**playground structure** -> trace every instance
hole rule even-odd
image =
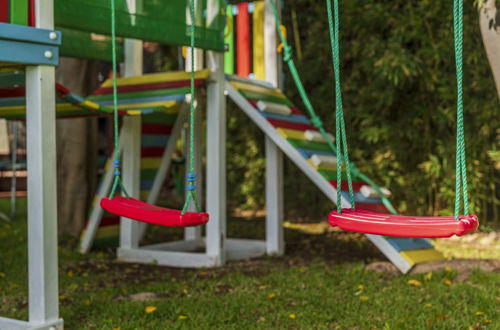
[[[198,12],[206,12],[205,20],[195,24],[206,29],[197,35],[197,87],[207,89],[206,126],[206,210],[211,216],[204,232],[198,227],[185,229],[184,240],[140,247],[140,241],[145,229],[145,224],[123,218],[120,222],[120,244],[118,254],[119,260],[185,267],[208,267],[224,265],[225,261],[255,257],[266,254],[283,254],[285,248],[282,223],[283,217],[283,155],[288,156],[332,202],[337,203],[336,157],[310,120],[279,90],[281,65],[277,51],[276,22],[267,0],[226,7],[221,1],[208,0],[197,7]],[[87,3],[74,0],[58,1],[53,11],[53,1],[30,1],[24,12],[29,13],[27,21],[10,20],[10,24],[0,23],[0,44],[11,51],[0,54],[1,66],[18,68],[25,67],[25,74],[11,73],[0,76],[0,87],[12,92],[0,102],[0,116],[8,118],[22,118],[26,111],[28,161],[30,322],[0,319],[0,326],[33,329],[63,328],[58,315],[56,211],[55,192],[55,116],[109,116],[112,112],[109,106],[111,81],[106,82],[91,97],[84,99],[55,84],[54,73],[60,46],[62,54],[110,60],[108,56],[90,49],[110,49],[109,42],[88,39],[91,32],[109,35],[109,24],[81,24],[75,13],[102,10],[101,17],[109,17],[109,8],[93,8],[94,0]],[[170,163],[174,145],[186,119],[186,105],[194,101],[187,97],[187,73],[174,73],[142,75],[142,39],[169,44],[189,45],[187,35],[175,36],[147,30],[148,11],[141,8],[141,1],[128,1],[126,6],[118,7],[118,35],[126,39],[118,51],[124,62],[123,78],[118,79],[119,105],[122,122],[120,147],[123,153],[123,183],[130,194],[152,203],[156,201]],[[265,133],[266,159],[266,237],[265,241],[226,238],[226,157],[225,150],[226,94]],[[369,239],[404,273],[417,263],[444,258],[427,239],[393,238],[368,234]],[[386,212],[382,199],[360,178],[354,177],[356,204],[370,210]],[[83,235],[80,249],[83,253],[89,250],[103,216],[102,210],[94,203],[87,228]],[[166,117],[160,124],[167,125],[168,138],[161,145],[147,146],[141,133],[159,132],[163,129],[158,121],[148,126],[148,117],[157,113]],[[113,174],[112,167],[108,165],[95,200],[108,195]],[[147,183],[141,183],[141,156],[156,158],[153,171],[148,173]],[[202,175],[200,144],[202,137],[198,133],[196,140],[198,178]],[[187,2],[181,1],[171,9],[170,15],[185,11]],[[342,207],[350,206],[346,185],[342,184]],[[188,18],[178,26],[162,27],[168,31],[177,28],[185,32],[190,22]],[[53,13],[57,23],[68,36],[61,45],[61,33],[54,30]],[[87,40],[87,52],[79,53],[75,49],[79,40]],[[206,70],[200,70],[203,56],[201,49],[206,51]],[[223,30],[225,21],[224,12],[229,13],[225,36]],[[201,111],[197,111],[197,122],[202,123]],[[250,16],[253,20],[253,28],[250,33]],[[224,54],[224,43],[230,46]],[[22,91],[26,80],[26,94]],[[251,57],[250,44],[254,47]],[[204,191],[198,186],[198,194]]]

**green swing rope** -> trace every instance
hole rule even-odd
[[[195,98],[195,75],[194,68],[195,64],[194,59],[195,33],[195,5],[194,0],[190,0],[190,6],[191,26],[190,28],[191,64],[190,91],[191,95],[190,110],[189,157],[190,163],[189,172],[186,179],[188,184],[187,188],[188,192],[187,197],[183,206],[182,215],[187,211],[191,200],[194,202],[197,212],[201,212],[196,194],[196,183],[195,164],[196,158],[194,146],[195,112],[194,102]],[[129,196],[121,181],[120,160],[120,147],[119,142],[120,138],[119,131],[119,125],[117,87],[117,67],[116,44],[116,30],[115,7],[115,0],[110,0],[111,4],[112,59],[113,81],[113,103],[114,125],[114,147],[115,147],[113,164],[115,169],[114,174],[114,182],[109,197],[110,199],[114,197],[118,186],[127,198]]]
[[[114,196],[118,187],[120,187],[121,190],[125,195],[128,199],[129,196],[126,190],[121,181],[120,160],[121,159],[120,152],[120,146],[119,139],[120,141],[119,130],[119,120],[118,109],[117,102],[118,104],[117,89],[117,67],[116,34],[115,0],[110,0],[111,4],[111,24],[112,50],[113,92],[113,97],[114,143],[114,159],[113,163],[114,167],[114,179],[111,191],[110,192],[109,197],[111,200]]]
[[[338,180],[341,175],[341,166],[344,161],[346,165],[346,172],[349,189],[349,195],[351,206],[354,210],[355,205],[354,192],[352,186],[352,174],[367,183],[375,189],[379,195],[383,203],[392,214],[398,214],[392,205],[390,201],[386,198],[378,185],[365,175],[357,170],[354,165],[349,162],[348,151],[346,139],[345,126],[343,114],[341,93],[339,56],[338,51],[334,51],[334,64],[336,85],[336,140],[337,148],[330,139],[326,131],[320,118],[316,113],[305,90],[294,62],[292,55],[292,49],[285,38],[280,28],[281,24],[279,15],[274,1],[270,1],[271,6],[274,14],[278,35],[283,46],[283,60],[287,63],[297,89],[309,115],[312,123],[319,131],[325,140],[330,149],[337,155],[337,210],[341,213],[341,182]],[[330,35],[332,43],[332,49],[338,49],[338,39],[333,28],[333,19],[330,25]],[[329,14],[329,18],[332,18],[331,10],[331,6],[328,0],[326,4],[330,7]],[[344,150],[345,156],[341,155],[342,146]],[[345,138],[341,141],[339,135]],[[336,60],[338,65],[335,65]],[[336,25],[338,30],[338,23]]]
[[[190,0],[190,13],[191,19],[190,34],[191,32],[190,41],[191,72],[190,83],[190,91],[191,95],[190,110],[189,137],[189,172],[187,175],[187,191],[188,189],[187,197],[183,205],[182,214],[186,212],[190,204],[191,199],[194,202],[197,212],[202,212],[196,194],[196,169],[195,141],[194,137],[195,131],[195,74],[194,70],[195,62],[194,45],[195,47],[195,0]]]
[[[465,146],[465,139],[463,117],[463,32],[463,0],[454,0],[453,14],[454,22],[454,44],[456,68],[457,92],[457,117],[456,140],[456,181],[455,204],[455,218],[457,221],[460,214],[461,204],[461,193],[463,196],[463,205],[464,215],[469,215],[468,191],[466,167]]]

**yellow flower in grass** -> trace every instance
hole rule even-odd
[[[427,280],[431,280],[433,275],[433,274],[432,272],[428,272],[428,273],[424,275],[424,279]]]
[[[6,274],[2,272],[0,272],[0,278],[2,278],[6,276]]]
[[[293,313],[289,314],[288,318],[289,317],[291,319],[296,319],[297,315],[296,317],[296,314]]]
[[[276,296],[276,293],[269,293],[267,296],[268,299],[272,299],[276,298],[277,294]]]
[[[358,298],[362,301],[368,301],[369,299],[369,297],[367,296],[361,296]]]
[[[412,286],[416,286],[418,287],[422,286],[422,283],[420,281],[413,279],[412,279],[407,282],[407,283]]]
[[[362,284],[360,284],[357,286],[357,290],[363,291],[365,288],[366,287]]]
[[[477,316],[481,316],[485,314],[484,313],[479,311],[475,312],[476,317]]]
[[[443,281],[443,285],[444,284],[448,286],[451,286],[452,285],[452,281],[448,279],[444,279]]]
[[[180,320],[184,320],[188,319],[188,316],[184,315],[179,315],[178,318]]]
[[[149,306],[145,307],[145,312],[148,313],[152,313],[157,310],[157,307],[155,306]]]

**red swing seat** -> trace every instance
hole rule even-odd
[[[116,215],[143,222],[155,225],[174,227],[185,227],[202,225],[207,223],[209,219],[208,213],[186,212],[184,214],[179,210],[164,208],[149,204],[136,199],[119,196],[116,196],[111,199],[107,198],[101,198],[100,206],[105,210]]]
[[[330,225],[339,227],[343,230],[362,233],[389,236],[419,238],[428,238],[449,237],[453,235],[460,236],[475,231],[479,225],[477,215],[460,215],[458,221],[452,216],[425,217],[409,216],[386,214],[363,210],[342,209],[341,215],[336,211],[332,211],[329,215],[328,220]]]

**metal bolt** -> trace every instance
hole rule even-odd
[[[57,38],[57,33],[55,32],[50,32],[49,34],[49,38],[52,40],[56,40]]]
[[[51,59],[53,57],[53,53],[51,51],[47,50],[46,52],[45,50],[44,56],[49,59]]]

